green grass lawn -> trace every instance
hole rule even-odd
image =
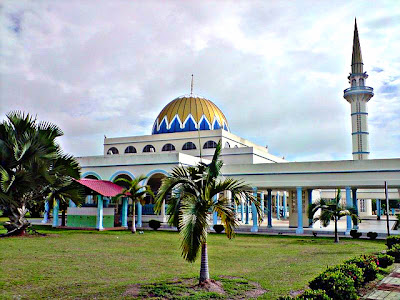
[[[44,230],[42,226],[40,231],[50,234],[45,237],[32,237],[0,239],[0,299],[32,298],[120,298],[128,285],[135,283],[157,282],[177,278],[198,276],[199,268],[199,261],[193,264],[188,263],[181,258],[179,234],[175,232],[160,232],[146,231],[142,234],[132,234],[128,232],[94,232],[55,230]],[[211,276],[223,275],[240,277],[260,283],[262,287],[270,291],[262,297],[269,299],[274,299],[291,291],[301,289],[314,277],[327,266],[337,264],[344,260],[360,254],[376,252],[385,249],[384,241],[376,241],[341,239],[340,244],[334,244],[333,239],[272,236],[238,235],[231,241],[223,235],[210,234],[208,243],[210,272]]]

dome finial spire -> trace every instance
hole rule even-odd
[[[190,94],[192,97],[193,93],[193,83],[194,85],[193,73],[191,76],[191,92]]]

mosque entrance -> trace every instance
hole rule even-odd
[[[156,197],[162,183],[162,179],[166,177],[166,175],[161,173],[155,173],[157,174],[153,174],[150,178],[148,178],[147,184],[153,192]],[[146,195],[145,200],[146,203],[143,207],[143,215],[155,215],[154,208],[155,203],[155,199],[154,197],[150,195]],[[169,194],[166,201],[165,206],[164,213],[160,213],[163,217],[168,204],[167,204],[170,197],[170,194]]]

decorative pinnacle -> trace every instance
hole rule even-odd
[[[190,76],[192,77],[191,80],[191,92],[190,94],[192,97],[193,93],[193,80],[194,82],[193,78],[193,74]]]
[[[357,26],[356,19],[355,20],[354,34],[353,41],[352,64],[351,63],[352,68],[352,73],[363,73],[363,63],[361,51],[361,46],[360,46],[358,30]]]

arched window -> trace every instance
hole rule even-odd
[[[365,79],[361,78],[359,80],[359,86],[364,86],[364,80]]]
[[[225,148],[230,148],[230,143],[228,142],[225,143]]]
[[[192,142],[188,142],[184,144],[182,148],[182,150],[190,150],[197,149],[195,144]]]
[[[163,146],[162,151],[175,151],[175,146],[169,143],[167,144],[166,144]]]
[[[113,147],[112,147],[107,151],[107,155],[112,155],[119,154],[119,152],[117,148]]]
[[[137,151],[135,147],[133,146],[129,146],[125,149],[125,153],[137,153]]]
[[[238,148],[238,145],[235,145],[234,148]]]
[[[217,144],[215,141],[209,140],[211,141],[208,141],[204,144],[203,149],[205,149],[216,148]]]
[[[353,87],[356,86],[356,79],[353,79],[351,82],[351,86]]]
[[[143,152],[156,152],[154,146],[150,145],[146,145],[143,149]]]

